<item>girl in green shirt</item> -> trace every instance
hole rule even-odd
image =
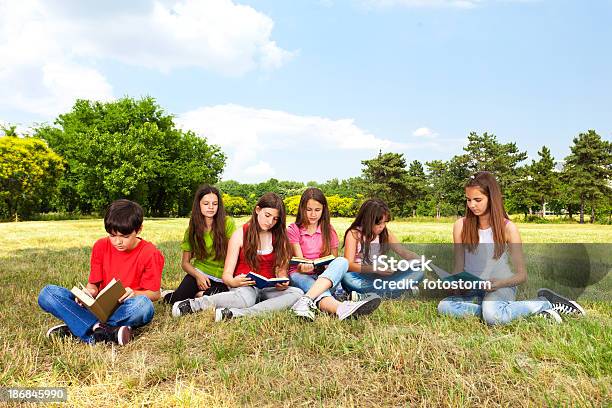
[[[228,241],[235,229],[234,219],[226,215],[221,195],[218,189],[209,185],[202,185],[195,194],[188,228],[185,232],[181,246],[182,252],[181,268],[185,271],[186,275],[176,290],[162,293],[163,300],[171,304],[183,300],[227,291],[228,289],[221,279],[227,250]]]

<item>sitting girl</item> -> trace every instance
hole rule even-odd
[[[363,297],[354,295],[374,292],[383,296],[394,298],[406,293],[416,296],[418,292],[418,283],[423,279],[424,274],[420,266],[416,265],[412,269],[400,270],[374,268],[374,262],[375,258],[386,253],[390,249],[403,258],[409,260],[417,258],[417,255],[403,247],[395,236],[387,227],[390,217],[390,211],[385,202],[379,199],[369,199],[362,204],[355,220],[345,233],[345,245],[344,256],[349,262],[349,271],[342,280],[342,284],[347,292],[354,292],[351,297],[354,301]]]
[[[229,239],[236,229],[233,219],[226,214],[220,192],[214,187],[207,185],[203,185],[195,192],[189,226],[185,232],[181,248],[183,252],[181,264],[182,269],[187,273],[178,287],[175,291],[163,291],[162,296],[164,302],[172,304],[183,300],[227,291],[228,289],[221,279]]]
[[[540,315],[558,323],[562,321],[559,313],[583,315],[585,311],[578,304],[548,289],[539,289],[538,299],[519,301],[515,301],[517,286],[527,280],[527,274],[523,258],[520,234],[515,224],[510,221],[504,209],[502,193],[496,179],[491,173],[482,171],[475,174],[465,186],[466,202],[466,216],[455,222],[453,229],[453,239],[455,246],[455,261],[454,272],[464,271],[490,282],[490,288],[485,291],[472,290],[458,296],[447,297],[439,303],[438,310],[440,314],[458,317],[477,316],[482,318],[488,325],[505,324],[522,316],[533,315]],[[514,275],[508,266],[508,252],[515,269]]]
[[[317,307],[323,311],[337,315],[340,320],[373,312],[380,305],[380,297],[375,295],[363,300],[355,302],[347,301],[340,302],[333,297],[330,291],[335,289],[341,281],[348,268],[348,263],[346,259],[338,256],[338,237],[330,221],[330,214],[326,198],[321,190],[312,187],[305,190],[301,197],[296,220],[288,228],[288,236],[293,252],[293,256],[308,259],[315,259],[330,255],[337,257],[326,267],[316,267],[311,264],[301,263],[290,268],[291,284],[307,292],[293,305],[292,310],[296,315],[307,319],[314,320]]]
[[[230,288],[229,292],[207,295],[194,299],[188,299],[174,304],[172,312],[175,317],[215,307],[215,321],[285,309],[291,307],[303,294],[302,290],[289,286],[288,282],[275,284],[275,287],[260,289],[254,286],[255,282],[245,276],[252,271],[267,278],[288,277],[287,271],[291,250],[286,233],[286,219],[284,203],[276,193],[266,193],[259,199],[250,219],[242,228],[234,232],[229,242],[222,278],[224,283]]]

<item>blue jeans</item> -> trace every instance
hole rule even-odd
[[[93,337],[91,329],[98,320],[88,309],[77,304],[75,300],[75,296],[66,288],[54,285],[47,285],[41,291],[38,298],[38,302],[41,308],[64,322],[68,327],[72,333],[86,343],[93,343]],[[128,299],[118,307],[105,324],[112,326],[128,326],[135,327],[144,326],[152,320],[154,313],[153,303],[145,295],[140,295]]]
[[[325,297],[332,296],[331,292],[335,289],[342,280],[348,269],[348,261],[342,257],[337,257],[329,264],[325,271],[318,275],[314,274],[307,274],[296,272],[290,274],[291,285],[300,288],[305,293],[313,286],[316,280],[322,277],[328,279],[332,284],[331,288],[325,291],[314,300],[315,304]]]
[[[360,293],[375,293],[383,297],[396,298],[400,296],[410,288],[410,284],[416,286],[424,277],[424,272],[420,270],[415,270],[409,269],[405,271],[399,271],[389,276],[385,276],[372,273],[367,274],[355,272],[350,272],[346,273],[342,281],[342,285],[347,292],[354,291]]]
[[[438,305],[438,312],[443,315],[447,315],[456,317],[475,316],[481,317],[484,322],[490,325],[506,324],[522,316],[535,314],[552,308],[551,304],[548,300],[541,298],[530,300],[516,301],[516,287],[503,287],[492,292],[476,291],[470,291],[465,295],[448,297],[442,300]]]

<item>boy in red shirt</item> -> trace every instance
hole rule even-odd
[[[121,199],[113,202],[109,207],[104,218],[105,229],[110,236],[97,240],[92,249],[90,273],[86,289],[94,297],[114,278],[121,281],[127,292],[120,300],[120,304],[105,324],[100,323],[94,315],[76,301],[74,296],[68,289],[54,285],[47,285],[40,292],[38,302],[41,308],[64,322],[48,330],[47,337],[55,333],[62,335],[73,335],[88,343],[103,341],[124,345],[132,339],[132,328],[146,325],[152,320],[154,312],[152,301],[157,301],[160,297],[161,276],[165,258],[153,244],[136,236],[142,231],[143,211],[140,205],[129,200]]]

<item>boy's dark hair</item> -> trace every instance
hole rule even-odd
[[[110,234],[111,233],[131,234],[132,232],[137,231],[141,228],[143,221],[143,209],[138,203],[125,199],[119,199],[111,203],[106,212],[104,219],[105,230]]]

